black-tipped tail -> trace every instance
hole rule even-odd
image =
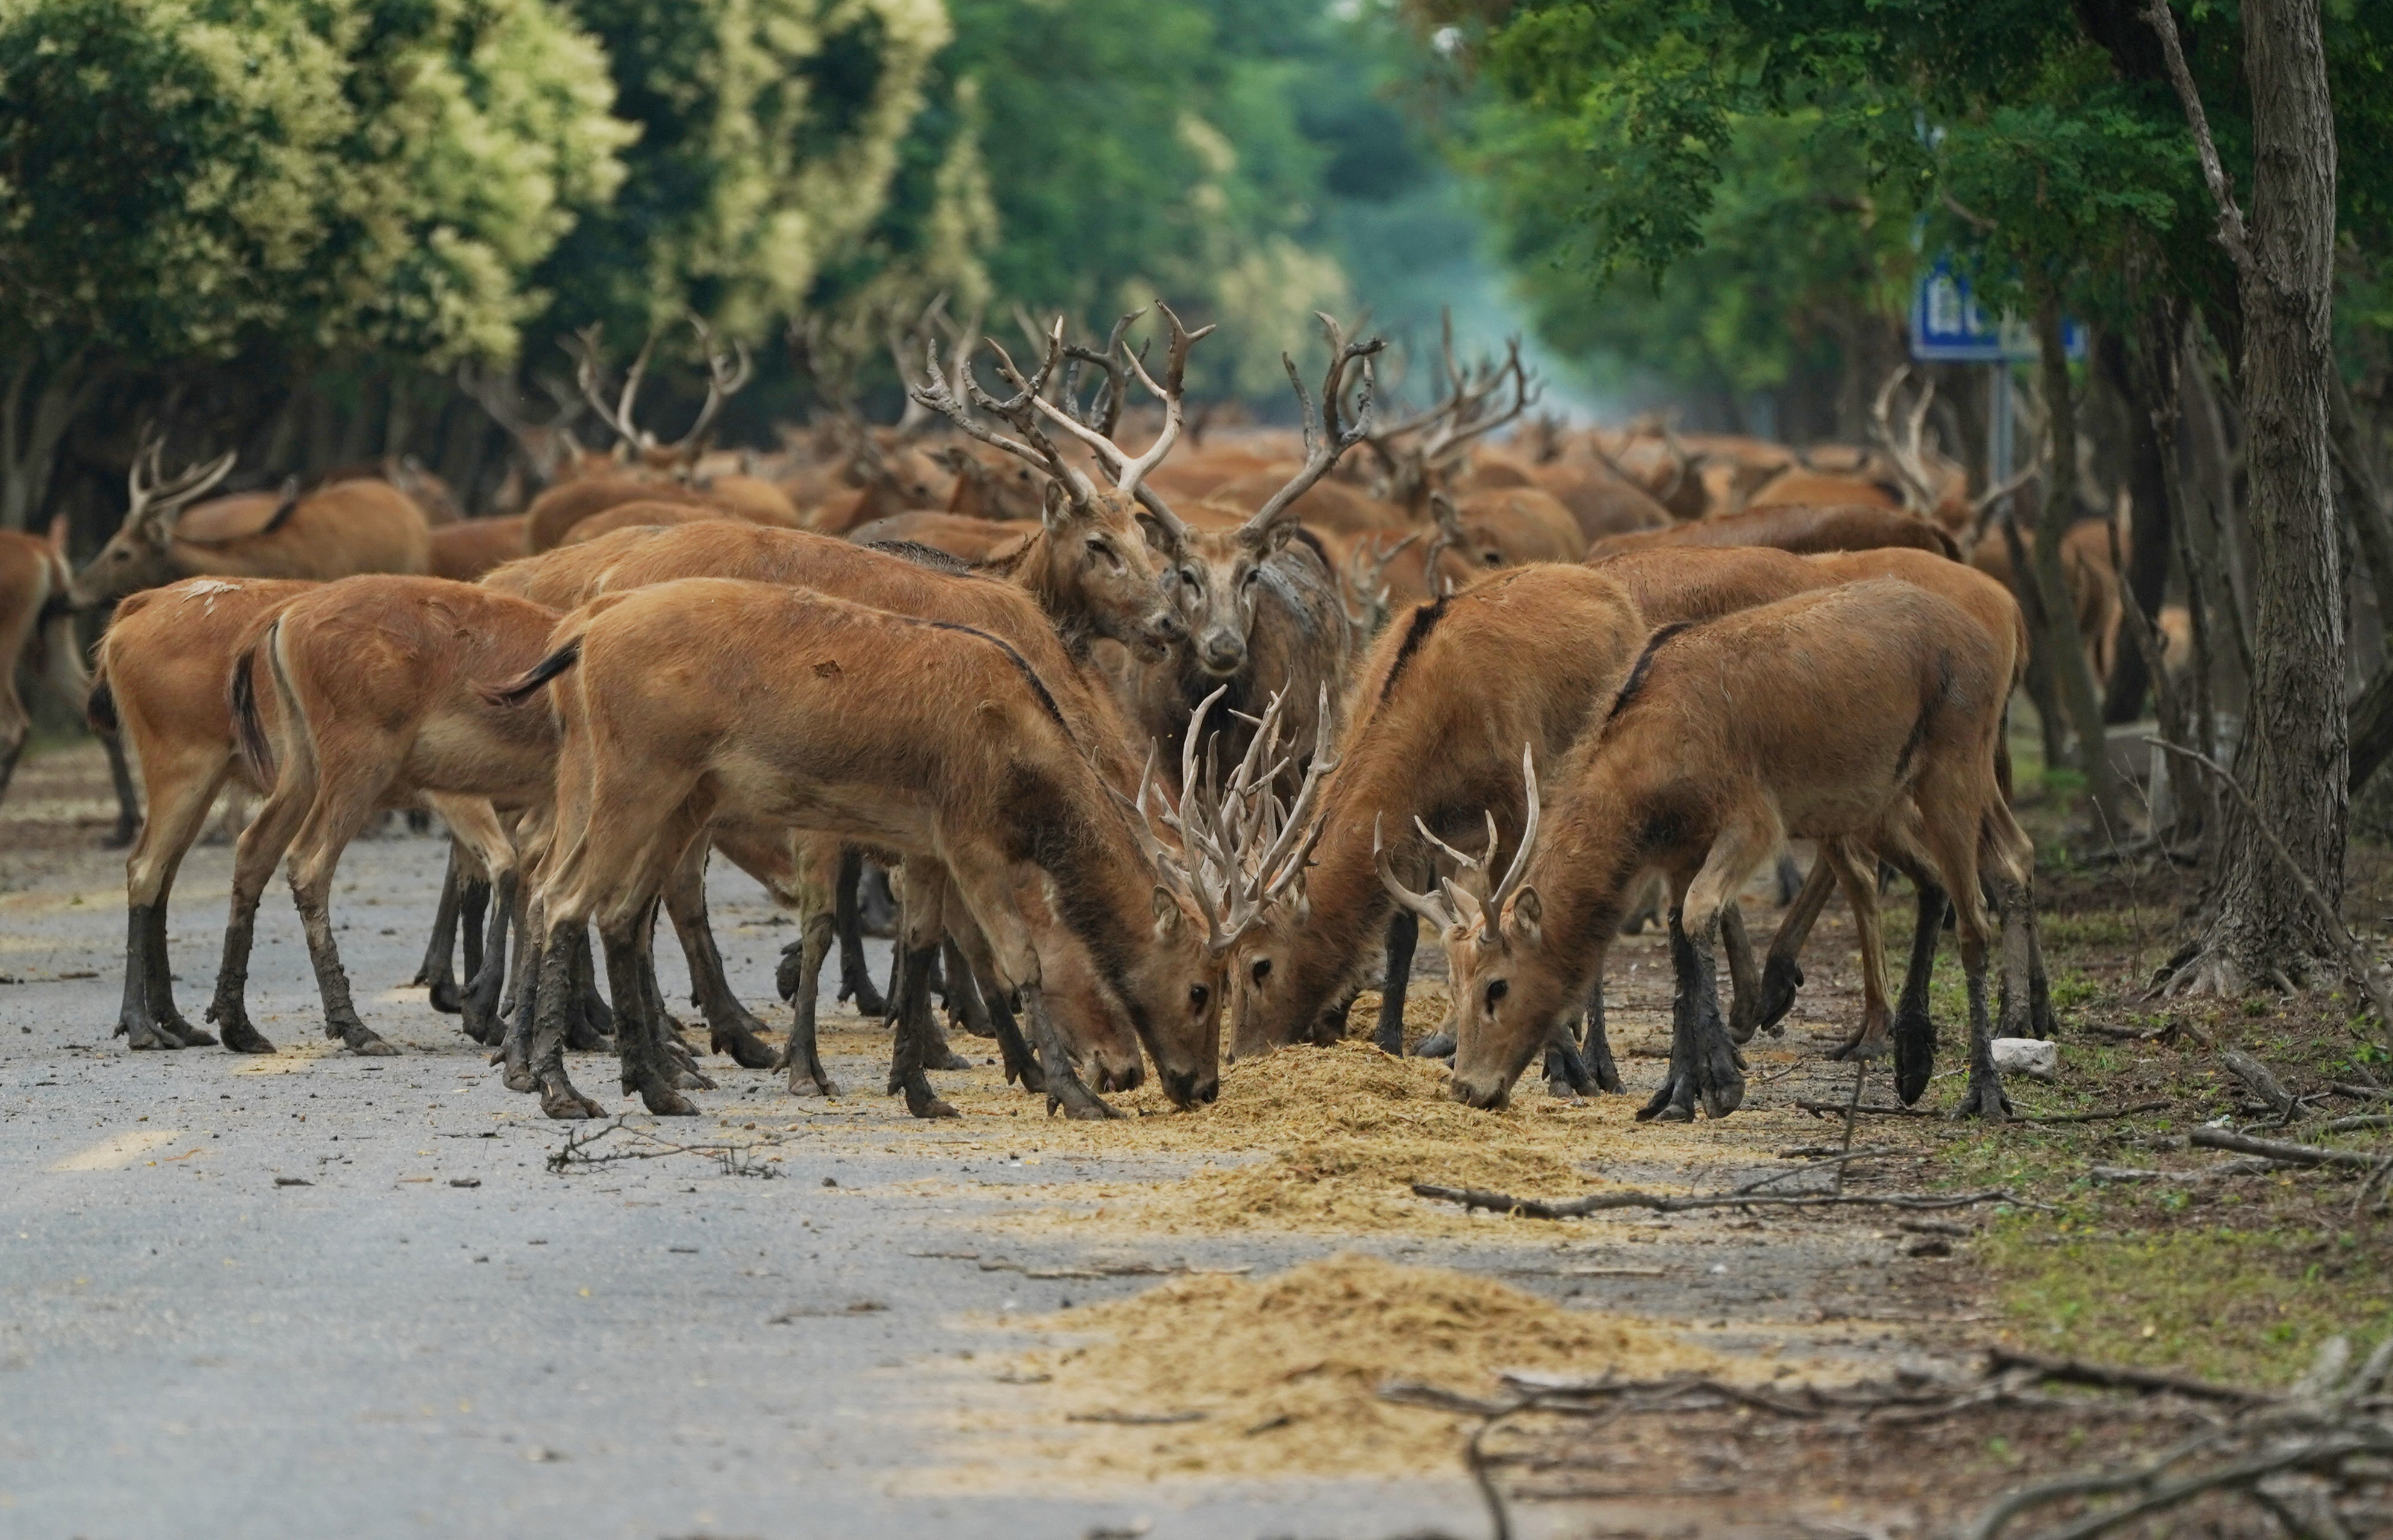
[[[121,724],[111,687],[104,672],[95,682],[86,698],[85,711],[85,723],[95,733],[111,736],[119,732]]]
[[[582,641],[576,637],[520,675],[499,684],[482,686],[480,692],[484,699],[493,705],[508,706],[520,704],[542,687],[577,663],[581,656]]]
[[[248,773],[258,787],[272,788],[276,777],[273,751],[257,708],[254,672],[261,665],[265,649],[272,645],[275,630],[270,627],[259,646],[237,659],[230,684],[229,698],[235,724],[239,751]]]

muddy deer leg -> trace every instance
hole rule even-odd
[[[648,944],[652,935],[652,911],[646,905],[627,917],[609,916],[599,927],[610,990],[616,1004],[616,1031],[623,1091],[639,1095],[647,1111],[658,1116],[696,1116],[698,1108],[676,1090],[679,1070],[665,1051],[660,997],[648,973]]]
[[[1385,940],[1386,962],[1380,1011],[1372,1041],[1381,1051],[1401,1056],[1405,1051],[1404,1015],[1413,956],[1418,943],[1419,922],[1415,914],[1399,907],[1391,916]],[[1430,1053],[1424,1044],[1425,1056],[1442,1056]]]
[[[929,973],[939,948],[935,946],[905,946],[901,985],[903,1003],[897,1023],[888,1088],[891,1092],[903,1091],[909,1115],[921,1118],[941,1118],[960,1116],[954,1107],[938,1097],[928,1080],[925,1068],[937,1046],[932,1018]]]
[[[1937,1031],[1929,1011],[1929,992],[1941,933],[1949,905],[1944,891],[1931,882],[1914,878],[1918,898],[1915,933],[1902,993],[1895,1011],[1893,1024],[1897,1096],[1906,1105],[1915,1103],[1927,1088],[1933,1072]]]
[[[655,898],[645,907],[637,923],[636,958],[647,1018],[651,1025],[651,1043],[671,1073],[672,1084],[682,1090],[713,1090],[716,1084],[698,1068],[696,1057],[683,1035],[684,1028],[668,1008],[655,966],[655,932],[661,901]]]
[[[104,844],[105,848],[120,848],[131,844],[137,837],[141,819],[141,810],[129,763],[123,746],[121,732],[102,732],[98,734],[105,752],[118,808],[117,821]]]
[[[1554,1096],[1565,1098],[1580,1095],[1596,1088],[1568,1022],[1557,1023],[1546,1052],[1544,1069],[1550,1090]]]
[[[1040,985],[1027,983],[1019,991],[1047,1091],[1051,1115],[1060,1105],[1067,1117],[1075,1119],[1112,1118],[1121,1115],[1089,1090],[1077,1074],[1060,1029],[1048,1007]]]
[[[2051,1002],[2048,977],[2041,944],[2040,925],[2031,896],[2024,896],[2014,907],[2005,907],[1990,874],[1985,884],[1986,895],[2003,916],[2002,967],[1996,1007],[2000,1036],[2049,1039],[2058,1036],[2058,1023]]]
[[[507,977],[507,934],[520,886],[520,873],[508,869],[495,882],[494,902],[489,902],[488,932],[477,970],[473,971],[459,1001],[465,1032],[476,1041],[495,1047],[503,1036],[501,998]]]
[[[586,923],[578,920],[552,926],[540,953],[536,987],[527,992],[535,1018],[529,1047],[529,1071],[545,1116],[557,1120],[605,1117],[606,1109],[576,1090],[566,1073],[563,1055],[569,1028],[579,1024],[574,938],[586,933]]]
[[[942,972],[948,986],[947,997],[950,1012],[950,1029],[960,1029],[975,1038],[993,1038],[996,1033],[975,973],[963,955],[961,947],[951,933],[942,943]]]
[[[1741,903],[1733,898],[1721,912],[1722,945],[1731,975],[1733,997],[1730,1018],[1732,1039],[1741,1045],[1750,1040],[1758,1025],[1758,1002],[1762,985],[1754,959]]]
[[[742,1068],[762,1069],[773,1068],[778,1056],[758,1035],[769,1029],[742,1005],[729,985],[721,954],[709,924],[704,890],[704,869],[710,844],[697,840],[666,889],[665,904],[686,959],[692,983],[692,1000],[709,1024],[711,1051],[728,1054]]]
[[[1684,935],[1679,909],[1674,906],[1668,913],[1667,929],[1675,979],[1671,1051],[1663,1085],[1637,1114],[1638,1120],[1692,1121],[1694,1090],[1693,1014],[1694,1010],[1693,953]]]
[[[617,1029],[614,1011],[598,990],[593,952],[586,926],[575,932],[567,943],[571,983],[569,999],[571,1006],[570,1028],[566,1046],[575,1051],[607,1051],[613,1049]]]
[[[882,991],[874,986],[861,935],[858,893],[864,859],[861,851],[851,845],[842,849],[834,892],[834,916],[840,957],[841,985],[837,1000],[854,1000],[857,1013],[868,1018],[887,1016],[887,1006]],[[893,989],[895,985],[895,962],[893,959]]]
[[[520,940],[513,968],[507,1028],[490,1062],[503,1066],[503,1084],[510,1090],[523,1094],[540,1089],[531,1070],[531,1049],[538,1004],[539,982],[546,951],[528,912],[518,919]]]
[[[462,1011],[454,961],[462,884],[460,850],[452,839],[450,844],[441,889],[424,959],[410,985],[427,987],[429,1005],[437,1011],[454,1015]]]
[[[492,882],[466,875],[461,878],[459,895],[459,923],[463,955],[462,972],[464,978],[470,979],[477,975],[483,966],[486,940],[484,930],[488,909],[491,897]]]
[[[1783,1034],[1782,1023],[1794,1002],[1797,987],[1805,982],[1798,957],[1804,944],[1824,907],[1837,880],[1830,864],[1815,854],[1813,866],[1792,907],[1786,911],[1773,938],[1763,967],[1757,1013],[1749,1026],[1743,1022],[1745,1000],[1741,989],[1734,1004],[1744,1040],[1748,1040],[1755,1030],[1768,1030],[1774,1036]]]
[[[314,795],[312,781],[288,764],[281,778],[236,842],[229,916],[213,999],[204,1016],[217,1026],[228,1050],[269,1054],[275,1048],[251,1022],[245,1010],[245,992],[257,909],[265,888],[296,832]]]
[[[985,979],[983,997],[1000,1051],[1000,1060],[1007,1082],[1019,1084],[1026,1092],[1036,1094],[1045,1090],[1044,1077],[1037,1057],[1002,990]]]
[[[1624,1088],[1609,1046],[1606,1023],[1602,975],[1599,966],[1589,998],[1583,1051],[1592,1078],[1600,1090],[1610,1093],[1620,1093]]]
[[[367,1027],[355,1006],[348,979],[329,919],[329,894],[334,868],[332,860],[311,851],[312,858],[297,864],[290,875],[290,882],[324,1005],[326,1037],[338,1038],[353,1052],[366,1056],[393,1056],[399,1051]]]
[[[116,1035],[125,1036],[134,1051],[178,1050],[188,1045],[182,1036],[170,1028],[154,1006],[156,968],[150,938],[155,905],[129,905],[127,910],[127,933],[124,992]]]
[[[835,940],[833,917],[826,912],[805,917],[794,976],[788,976],[787,995],[793,1007],[792,1024],[779,1062],[774,1067],[788,1070],[787,1089],[791,1095],[836,1097],[839,1090],[827,1074],[819,1057],[817,1022],[822,965]]]
[[[1716,956],[1719,920],[1716,913],[1696,932],[1686,936],[1693,956],[1694,990],[1694,1055],[1696,1088],[1708,1116],[1724,1117],[1740,1106],[1745,1090],[1744,1065],[1722,1019],[1718,998]]]
[[[1956,1115],[1976,1116],[1995,1122],[2007,1121],[2013,1112],[1991,1053],[1993,1036],[1986,997],[1986,947],[1984,936],[1963,935],[1960,945],[1967,981],[1971,1022],[1971,1056],[1967,1090]]]

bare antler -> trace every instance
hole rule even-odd
[[[1934,476],[1926,460],[1923,439],[1926,419],[1936,393],[1933,380],[1927,381],[1904,421],[1903,432],[1898,436],[1891,420],[1891,403],[1910,372],[1908,364],[1894,369],[1879,390],[1872,407],[1873,430],[1904,489],[1905,498],[1915,512],[1925,512],[1935,505]]]
[[[1507,905],[1523,884],[1540,825],[1540,799],[1534,765],[1534,745],[1524,744],[1523,762],[1525,811],[1522,839],[1506,871],[1483,902],[1454,879],[1440,879],[1438,896],[1406,889],[1394,874],[1391,856],[1382,844],[1380,823],[1374,818],[1374,864],[1383,885],[1402,906],[1450,934],[1500,923]],[[1419,817],[1415,819],[1417,829],[1431,845],[1452,860],[1462,874],[1490,872],[1498,846],[1497,829],[1492,813],[1486,815],[1488,842],[1484,855],[1471,856],[1441,841]]]
[[[1087,477],[1066,461],[1040,424],[1040,398],[1062,356],[1064,323],[1059,316],[1045,342],[1045,358],[1035,374],[1026,379],[995,339],[983,339],[997,356],[1001,375],[1017,389],[1013,396],[1000,400],[981,388],[972,372],[970,346],[959,346],[962,355],[956,371],[962,393],[951,386],[941,370],[937,339],[925,341],[925,378],[909,385],[909,396],[946,416],[964,432],[1050,475],[1076,505],[1086,505],[1095,493]],[[975,419],[964,405],[966,399],[999,417],[1022,435],[1021,439],[1011,438]]]
[[[145,429],[128,471],[128,507],[124,521],[128,527],[145,519],[164,519],[219,483],[234,468],[239,450],[229,450],[214,461],[187,466],[175,476],[161,481],[164,433],[154,426]]]
[[[1428,501],[1436,533],[1424,555],[1424,578],[1433,596],[1451,592],[1450,582],[1441,588],[1439,565],[1445,551],[1462,546],[1466,535],[1458,504],[1443,490],[1432,489]]]
[[[656,335],[651,333],[626,373],[619,398],[611,408],[603,398],[603,328],[596,322],[578,333],[577,381],[585,398],[623,442],[651,463],[693,463],[703,447],[705,435],[726,400],[744,387],[752,376],[752,363],[744,346],[734,340],[729,356],[718,349],[711,331],[702,320],[693,315],[689,321],[707,358],[709,380],[706,398],[693,424],[680,438],[665,444],[637,424],[634,410],[637,393],[655,346]]]
[[[1386,346],[1379,337],[1349,344],[1338,323],[1327,314],[1315,312],[1330,354],[1318,407],[1318,433],[1315,427],[1316,406],[1307,393],[1292,357],[1283,352],[1283,363],[1302,411],[1306,459],[1301,469],[1237,529],[1238,539],[1256,545],[1269,539],[1287,510],[1333,467],[1347,450],[1369,436],[1376,385],[1374,359]],[[1346,371],[1358,359],[1362,365],[1352,426],[1340,427]]]
[[[1383,886],[1400,905],[1432,925],[1441,934],[1452,933],[1462,930],[1462,921],[1446,898],[1413,891],[1404,885],[1393,871],[1391,855],[1383,843],[1380,816],[1374,815],[1373,864]]]

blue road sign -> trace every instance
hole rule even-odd
[[[1997,319],[1987,317],[1972,297],[1968,280],[1954,271],[1948,258],[1940,258],[1920,275],[1915,286],[1910,326],[1912,357],[1920,361],[2001,362],[2036,359],[2040,351],[2032,327],[2008,312]],[[2073,359],[2085,358],[2086,338],[2083,324],[2063,319],[2063,351]]]

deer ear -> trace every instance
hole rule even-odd
[[[1066,490],[1060,482],[1052,479],[1046,484],[1042,502],[1041,518],[1044,526],[1051,530],[1058,529],[1067,521],[1069,505]]]
[[[1535,886],[1523,885],[1508,905],[1502,928],[1507,938],[1533,946],[1538,944],[1541,934],[1542,903]]]
[[[1181,906],[1170,889],[1158,883],[1153,890],[1152,903],[1155,920],[1154,934],[1160,941],[1172,935],[1184,918]]]

